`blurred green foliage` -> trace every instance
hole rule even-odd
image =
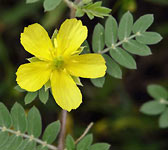
[[[168,134],[166,129],[158,129],[158,118],[144,115],[139,112],[139,107],[145,102],[152,98],[147,94],[146,89],[147,85],[151,83],[158,83],[168,88],[168,65],[167,61],[168,55],[167,47],[168,33],[168,22],[167,17],[168,11],[167,0],[144,0],[140,1],[136,0],[103,0],[103,5],[112,9],[113,16],[118,20],[126,10],[132,11],[135,18],[145,14],[154,14],[155,18],[155,22],[151,29],[162,34],[164,40],[160,44],[151,47],[153,55],[143,58],[136,56],[138,70],[135,71],[123,70],[123,80],[115,79],[107,75],[104,88],[99,88],[93,87],[89,80],[82,79],[83,87],[81,88],[83,93],[83,103],[79,108],[68,115],[67,130],[76,138],[80,136],[84,129],[91,121],[96,122],[92,129],[95,136],[95,141],[107,142],[112,145],[111,150],[164,150],[168,148],[167,143]],[[51,97],[45,106],[37,99],[31,104],[27,106],[24,105],[24,101],[25,93],[17,92],[14,88],[16,84],[15,79],[15,72],[19,65],[26,62],[25,58],[32,57],[24,51],[20,43],[20,34],[25,26],[37,22],[43,25],[49,33],[52,33],[56,27],[59,27],[62,21],[69,16],[69,10],[66,5],[62,2],[57,8],[50,12],[44,12],[42,2],[40,1],[33,4],[27,4],[21,0],[14,1],[12,0],[1,0],[0,3],[0,101],[10,108],[17,101],[22,104],[27,111],[32,105],[36,105],[39,109],[43,117],[48,119],[43,120],[43,126],[46,127],[46,125],[58,119],[60,110]],[[85,16],[82,19],[83,23],[88,26],[89,32],[88,41],[90,45],[94,26],[99,22],[104,23],[104,19],[95,19],[91,21]]]

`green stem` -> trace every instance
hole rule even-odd
[[[161,104],[165,104],[168,105],[168,101],[164,99],[161,99],[159,100]]]
[[[140,34],[138,31],[137,33],[127,38],[126,38],[123,40],[115,44],[112,44],[112,46],[104,49],[105,50],[98,52],[101,54],[103,54],[107,52],[111,49],[114,49],[119,46],[126,42],[127,42],[132,39],[135,38],[135,37],[140,35]]]
[[[28,139],[32,141],[34,141],[39,144],[44,146],[45,147],[46,147],[51,150],[58,150],[58,148],[52,145],[46,143],[46,142],[34,137],[31,135],[32,136],[22,133],[19,132],[21,131],[15,131],[11,129],[9,129],[5,127],[0,127],[0,129],[2,132],[6,132],[5,131],[9,133],[13,134],[17,136],[24,137],[22,138]]]

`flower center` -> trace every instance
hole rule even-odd
[[[54,62],[54,67],[55,65],[56,69],[63,69],[64,65],[64,61],[62,56],[58,56],[60,57],[55,58],[53,62]]]

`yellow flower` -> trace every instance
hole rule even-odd
[[[52,93],[55,100],[58,105],[63,109],[70,111],[77,108],[81,104],[82,100],[82,96],[80,91],[73,79],[75,77],[92,78],[96,78],[101,77],[105,75],[106,67],[105,62],[103,58],[100,54],[87,54],[79,55],[79,49],[81,45],[87,37],[87,27],[82,25],[82,22],[76,19],[67,19],[61,26],[59,31],[57,35],[52,42],[44,28],[40,25],[36,23],[29,26],[25,28],[23,33],[21,33],[21,43],[25,49],[27,51],[35,56],[36,60],[32,62],[21,65],[16,72],[17,78],[16,80],[20,87],[28,91],[33,92],[38,90],[49,81],[50,81]]]

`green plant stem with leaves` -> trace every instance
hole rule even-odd
[[[130,37],[124,39],[124,40],[117,42],[119,43],[113,44],[111,45],[113,46],[103,49],[105,50],[103,50],[98,53],[104,54],[108,52],[109,52],[110,49],[114,49],[119,46],[126,42],[127,42],[132,39],[135,38],[135,37],[140,35],[140,32],[137,32],[136,34],[130,36]]]
[[[26,134],[20,133],[19,131],[15,131],[11,129],[9,129],[5,127],[0,127],[0,130],[4,132],[9,132],[7,133],[13,134],[17,136],[19,136],[23,138],[28,139],[31,141],[34,141],[39,144],[50,149],[51,150],[58,150],[58,148],[52,145],[48,144],[44,141],[41,140],[37,138],[35,138],[32,136],[30,136]]]
[[[55,140],[60,130],[60,122],[58,121],[53,122],[47,126],[42,135],[42,139],[39,139],[40,136],[42,131],[42,123],[41,116],[39,110],[35,107],[31,108],[28,113],[27,116],[23,108],[19,103],[15,103],[12,108],[10,113],[4,104],[0,102],[0,150],[5,150],[3,149],[10,150],[21,150],[19,149],[28,150],[47,150],[45,149],[54,150],[59,150],[59,148],[53,145],[51,145]],[[94,123],[90,123],[82,135],[75,141],[73,139],[69,134],[66,139],[66,147],[69,140],[74,146],[76,145],[80,145],[80,142],[84,139],[86,135],[89,131],[93,124]],[[64,116],[64,121],[63,121],[65,124],[66,116]],[[65,127],[63,126],[64,131],[62,132],[65,132]],[[63,135],[65,134],[60,133]],[[34,128],[37,127],[39,128]],[[65,141],[60,141],[63,142]]]
[[[70,18],[81,17],[86,14],[91,20],[95,17],[104,18],[105,16],[109,16],[104,26],[98,23],[94,29],[92,39],[92,47],[93,53],[103,54],[107,67],[107,73],[113,77],[122,79],[122,70],[120,69],[120,65],[129,69],[136,69],[136,62],[131,54],[135,55],[144,56],[152,55],[150,49],[147,45],[157,44],[163,38],[157,33],[153,32],[149,32],[146,30],[150,27],[154,20],[153,15],[149,14],[141,17],[134,23],[132,14],[129,12],[125,13],[118,24],[115,18],[109,15],[111,9],[102,6],[102,1],[93,2],[92,0],[75,0],[73,3],[71,0],[44,0],[43,6],[45,11],[49,11],[53,10],[63,1],[65,2],[70,9]],[[93,140],[92,134],[86,135],[94,123],[90,123],[82,135],[75,141],[69,134],[65,141],[67,110],[62,110],[61,115],[61,132],[60,129],[60,122],[58,121],[51,123],[45,130],[42,136],[42,139],[39,139],[42,129],[42,125],[41,116],[37,108],[33,107],[26,116],[23,107],[16,103],[11,110],[10,114],[8,110],[1,102],[0,105],[0,150],[12,150],[21,150],[19,149],[27,150],[31,149],[44,150],[48,149],[53,150],[109,150],[110,145],[105,143],[98,143],[91,145]],[[149,92],[155,100],[142,105],[141,112],[151,115],[161,114],[160,121],[160,127],[168,127],[168,121],[167,116],[168,112],[167,103],[168,95],[166,90],[161,87],[155,85],[150,87],[149,88]],[[37,91],[28,93],[25,98],[25,103],[27,104],[31,102],[39,95],[40,101],[46,104],[50,93],[44,87]],[[102,88],[105,81],[105,77],[93,79],[90,79],[94,85]],[[82,53],[90,53],[89,46],[85,40],[84,48]],[[60,133],[58,141],[58,147],[51,145],[57,137],[58,133]],[[27,3],[33,3],[39,0],[27,0]],[[16,140],[20,140],[19,145],[11,142]],[[5,137],[9,138],[2,144],[1,140],[4,140]],[[75,83],[81,85],[80,81]],[[53,34],[54,37],[58,30]],[[109,55],[105,54],[109,52]],[[20,88],[19,90],[24,91]]]
[[[66,130],[66,126],[67,112],[66,110],[62,110],[61,116],[62,115],[61,121],[62,125],[61,126],[61,130],[58,142],[58,150],[64,150],[65,136]],[[74,18],[75,17],[75,13],[76,11],[75,6],[74,3],[79,4],[78,3],[81,1],[79,0],[75,0],[75,1],[73,4],[73,2],[68,1],[70,0],[64,0],[67,5],[70,9],[70,18]]]

